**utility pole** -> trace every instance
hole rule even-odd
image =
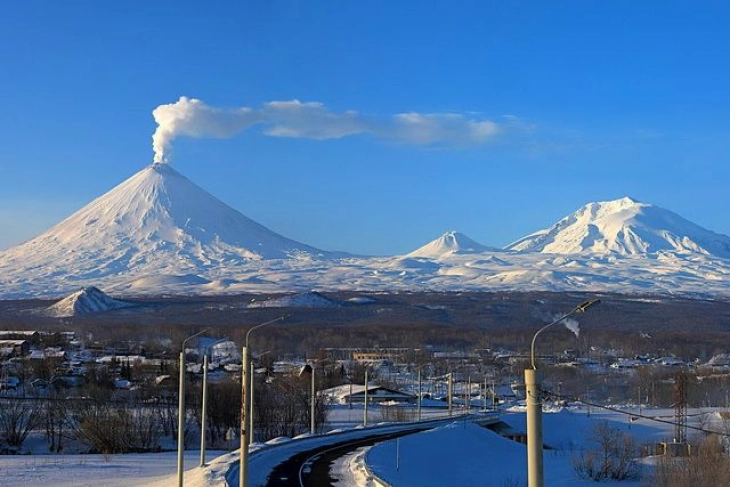
[[[182,342],[179,363],[180,368],[179,375],[178,421],[178,442],[177,477],[178,487],[183,487],[184,469],[184,442],[186,413],[185,408],[185,385],[186,373],[185,350],[187,342],[209,330],[207,328],[188,337]]]
[[[542,409],[542,392],[541,385],[542,374],[536,367],[535,352],[536,340],[541,333],[576,313],[583,313],[589,308],[599,303],[599,298],[585,301],[569,312],[539,329],[534,335],[532,339],[530,353],[530,368],[524,369],[524,375],[526,394],[527,440],[528,487],[544,487],[543,446]]]
[[[250,385],[249,390],[249,401],[248,424],[248,430],[249,434],[248,439],[248,444],[253,443],[255,434],[254,425],[254,416],[255,406],[254,402],[255,378],[255,370],[253,358],[253,352],[250,362],[250,367],[251,375],[249,378]]]
[[[178,480],[178,487],[183,487],[184,465],[184,445],[185,423],[185,370],[186,366],[185,359],[185,351],[183,345],[183,349],[180,353],[179,362],[180,369],[179,374],[178,427],[178,456],[177,460]]]
[[[240,427],[240,448],[239,471],[239,487],[248,487],[248,452],[249,448],[247,425],[247,419],[250,413],[248,400],[249,390],[249,371],[250,363],[248,357],[248,350],[245,345],[242,349],[242,377]]]
[[[467,412],[471,413],[471,392],[472,394],[471,378],[469,374],[468,379],[468,387],[466,400]]]
[[[315,368],[313,364],[311,367],[311,389],[310,412],[310,431],[311,435],[315,435],[315,401],[316,397],[315,384]]]
[[[453,413],[453,377],[452,373],[449,373],[448,376],[447,394],[448,398],[448,413],[449,417],[451,417]]]
[[[418,374],[418,386],[417,409],[417,420],[421,422],[422,416],[422,371],[419,367]]]
[[[208,356],[207,352],[204,354],[203,367],[202,401],[201,422],[201,433],[200,456],[200,465],[201,467],[205,466],[206,444],[206,434],[207,412],[207,387],[208,365]]]
[[[686,399],[686,391],[687,377],[683,370],[675,374],[675,396],[674,400],[675,404],[675,443],[686,444],[687,422]]]
[[[365,373],[365,379],[364,402],[364,410],[363,425],[367,427],[368,421],[368,370],[366,366]]]

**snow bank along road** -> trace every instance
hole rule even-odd
[[[458,421],[469,421],[487,424],[498,421],[498,416],[490,414],[480,415],[467,414],[443,419],[417,422],[380,424],[372,427],[341,431],[334,431],[324,435],[306,437],[264,447],[252,452],[249,457],[249,487],[289,486],[296,485],[301,476],[301,485],[323,485],[322,468],[319,464],[319,460],[326,461],[328,465],[331,460],[358,448],[365,443],[415,433]],[[239,474],[239,462],[234,462],[226,475],[226,482],[230,487],[238,486]],[[324,455],[323,459],[315,459],[318,455]]]

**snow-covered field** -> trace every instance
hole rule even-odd
[[[368,449],[362,449],[342,459],[332,467],[340,486],[374,486],[378,484],[368,476],[373,473],[394,486],[493,485],[524,485],[526,477],[526,453],[524,445],[504,438],[489,430],[466,421],[457,420],[437,429],[385,442]],[[85,486],[108,486],[112,487],[143,486],[161,487],[174,484],[176,477],[176,452],[144,455],[42,455],[0,456],[0,477],[3,485],[78,487]],[[546,485],[595,485],[593,481],[577,478],[571,463],[572,455],[589,446],[594,426],[601,420],[632,436],[640,444],[649,444],[672,439],[674,428],[672,424],[644,419],[630,422],[627,414],[610,411],[571,407],[544,412],[544,440],[551,450],[544,450]],[[210,452],[208,466],[199,469],[199,451],[188,451],[186,455],[185,485],[191,487],[225,485],[225,474],[238,457],[237,452]],[[517,408],[502,412],[501,419],[517,430],[525,431],[525,413]],[[671,421],[673,410],[644,409],[644,415]],[[362,411],[338,412],[342,424],[346,414],[354,415],[353,424],[362,419]],[[690,411],[690,423],[700,420],[699,411]],[[641,482],[634,480],[614,484],[637,487]],[[261,475],[256,475],[251,485],[260,485]],[[717,417],[708,410],[709,418]],[[269,448],[269,455],[278,448]],[[292,450],[282,446],[281,451]]]
[[[370,470],[389,484],[400,487],[420,487],[450,485],[511,486],[525,485],[527,481],[526,445],[504,438],[489,430],[469,422],[461,421],[447,426],[416,435],[401,438],[399,442],[390,441],[372,448],[365,457]],[[572,457],[582,449],[591,448],[590,438],[598,421],[607,420],[611,426],[631,435],[641,444],[671,439],[672,426],[648,421],[630,424],[625,415],[612,412],[587,413],[584,407],[547,412],[543,415],[545,444],[553,449],[544,451],[545,484],[555,486],[595,485],[594,481],[579,478],[572,467]],[[516,411],[504,413],[501,419],[523,433],[526,429],[525,412]],[[616,482],[622,486],[639,486],[640,480]],[[601,485],[612,485],[609,481]]]

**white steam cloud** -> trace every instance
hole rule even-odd
[[[566,318],[563,322],[566,328],[570,331],[575,334],[576,338],[579,338],[579,334],[580,330],[578,321],[575,320],[570,318]]]
[[[331,112],[320,102],[280,101],[268,102],[258,109],[247,107],[228,109],[210,107],[198,99],[181,97],[177,102],[158,106],[152,113],[158,125],[152,137],[155,163],[169,162],[172,140],[181,136],[200,138],[230,138],[256,125],[262,125],[265,136],[303,138],[318,140],[334,139],[357,134],[369,135],[377,138],[416,145],[470,146],[486,143],[500,132],[501,126],[494,122],[452,113],[438,114],[404,113],[382,118],[365,116],[355,111]]]

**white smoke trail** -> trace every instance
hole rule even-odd
[[[198,99],[181,97],[177,102],[158,106],[153,112],[153,116],[158,125],[152,137],[155,163],[169,162],[172,141],[179,136],[199,138],[225,138],[232,137],[258,124],[264,125],[263,133],[268,136],[321,140],[337,138],[358,134],[365,134],[381,139],[417,145],[427,145],[468,146],[486,143],[499,133],[502,127],[495,122],[470,118],[454,113],[436,114],[404,113],[386,117],[368,117],[351,110],[340,113],[332,112],[319,102],[275,101],[266,103],[259,109],[244,107],[229,109],[210,107]]]
[[[579,338],[579,334],[580,330],[578,321],[575,320],[570,318],[566,318],[563,322],[566,328],[570,331],[575,334],[576,338]]]
[[[181,97],[176,103],[158,106],[153,112],[153,116],[158,126],[152,137],[153,141],[154,161],[158,163],[169,162],[166,154],[169,150],[172,140],[178,136],[222,138],[231,137],[260,121],[259,114],[248,108],[229,110],[210,107],[199,100],[185,97]]]

